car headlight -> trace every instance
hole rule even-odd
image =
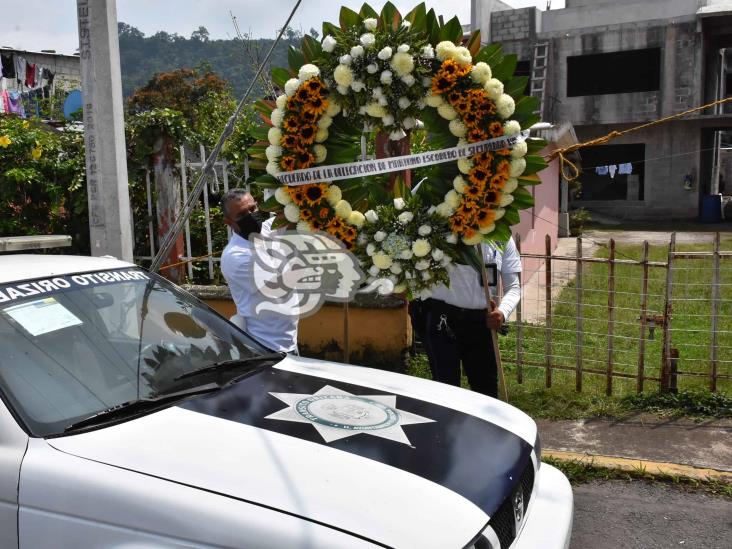
[[[534,445],[534,451],[536,455],[537,463],[537,468],[539,468],[541,463],[541,443],[538,431],[537,429],[537,433]]]

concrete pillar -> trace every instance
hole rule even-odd
[[[130,262],[133,258],[133,237],[127,173],[119,49],[115,0],[77,0],[77,14],[79,29],[79,45],[82,84],[85,136],[87,189],[88,195],[91,252],[93,256],[110,255]]]

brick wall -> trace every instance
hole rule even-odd
[[[536,29],[536,8],[524,8],[522,9],[510,10],[495,12],[491,14],[491,42],[504,42],[506,41],[528,39],[534,36]]]

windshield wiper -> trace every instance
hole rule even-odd
[[[158,394],[156,395],[122,403],[101,411],[70,425],[64,429],[64,433],[102,424],[121,418],[147,411],[181,400],[187,397],[214,392],[221,389],[220,384],[210,383],[192,388],[175,392]]]
[[[235,367],[247,364],[254,364],[264,362],[269,362],[282,360],[287,354],[283,352],[275,353],[261,355],[242,359],[238,359],[216,362],[200,368],[186,372],[175,377],[173,381],[178,381],[184,379],[212,372],[230,367]]]

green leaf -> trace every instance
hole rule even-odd
[[[470,52],[471,56],[475,57],[479,53],[481,46],[481,34],[480,30],[475,30],[468,39],[465,46]]]
[[[383,29],[390,29],[394,31],[398,30],[401,22],[401,15],[396,7],[390,2],[386,2],[382,9],[380,17],[381,24]]]
[[[359,14],[363,19],[372,18],[377,18],[378,20],[379,15],[368,3],[364,3],[361,8]]]
[[[522,187],[518,187],[513,193],[514,201],[511,205],[521,209],[525,209],[530,207],[534,205],[535,201],[533,196],[526,188]]]
[[[434,9],[430,9],[426,15],[426,24],[425,26],[428,37],[428,42],[435,45],[439,42],[440,30],[440,24],[438,19],[435,13]]]
[[[525,157],[526,163],[526,169],[522,175],[523,176],[531,175],[541,171],[547,167],[547,162],[541,157],[532,155]]]
[[[528,146],[528,154],[533,155],[541,151],[546,148],[548,144],[546,140],[542,138],[530,138],[526,141]]]
[[[411,28],[411,32],[416,33],[421,33],[425,31],[427,22],[425,3],[421,3],[416,6],[403,18],[412,24]]]
[[[519,224],[520,218],[518,211],[514,208],[508,207],[510,208],[506,208],[505,213],[502,219],[507,223],[511,225]]]
[[[512,234],[511,230],[510,225],[502,219],[496,224],[495,230],[487,236],[485,240],[486,242],[503,243],[507,242],[511,238]]]
[[[511,117],[515,120],[520,124],[522,128],[528,129],[536,123],[541,121],[541,117],[537,114],[533,113],[529,114],[519,113],[513,113],[515,114]]]
[[[503,57],[502,52],[502,45],[499,43],[495,43],[486,46],[481,49],[477,56],[474,56],[474,64],[481,61],[487,63],[491,68],[500,63]]]
[[[515,102],[516,107],[515,110],[516,113],[534,113],[538,109],[540,101],[538,97],[532,96],[522,96],[519,100]]]
[[[258,140],[263,140],[263,141],[268,139],[268,135],[269,127],[259,127],[251,129],[251,136]]]
[[[519,185],[532,186],[540,184],[541,180],[538,175],[534,174],[530,175],[523,175],[517,178]]]
[[[362,20],[360,15],[356,12],[345,6],[342,6],[340,11],[339,20],[340,25],[343,30],[350,27],[355,27],[360,26]]]
[[[515,101],[517,101],[522,97],[528,81],[528,77],[524,76],[518,76],[520,77],[515,77],[509,80],[507,84],[505,85],[504,92],[514,98]]]
[[[478,255],[477,251],[474,246],[468,246],[460,243],[457,248],[460,263],[471,266],[480,274],[481,272],[481,260]]]
[[[328,35],[334,35],[338,34],[338,27],[332,23],[326,22],[324,22],[322,26],[322,33],[324,37]]]
[[[288,65],[292,71],[298,71],[299,69],[305,62],[303,54],[300,50],[290,45],[288,48]]]
[[[291,73],[287,69],[280,67],[273,67],[271,72],[273,81],[279,88],[284,88],[285,83],[292,77]]]
[[[504,82],[508,81],[512,78],[516,68],[517,62],[517,56],[514,54],[509,54],[504,56],[501,62],[491,67],[493,75],[493,77]]]
[[[462,40],[463,31],[459,20],[456,15],[441,27],[440,32],[440,41],[448,40],[459,44]]]
[[[310,35],[304,35],[302,43],[302,54],[304,58],[304,63],[311,63],[319,57],[322,53],[322,48],[321,43]],[[296,70],[300,70],[298,66]]]

